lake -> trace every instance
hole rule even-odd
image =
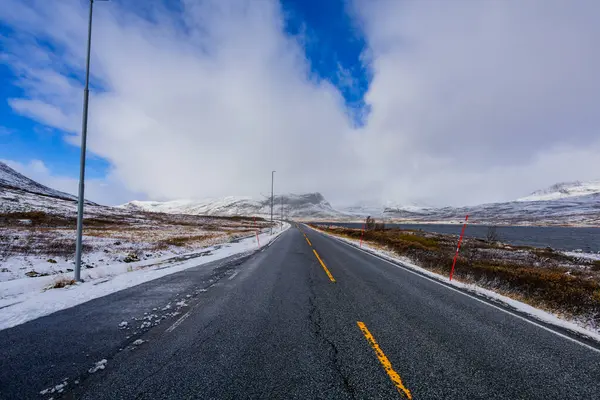
[[[498,240],[509,244],[539,247],[550,247],[554,249],[566,251],[582,250],[583,252],[594,253],[600,252],[600,228],[554,227],[508,226],[497,226]],[[459,235],[463,225],[433,224],[386,224],[386,227],[420,230],[437,233]],[[488,227],[484,225],[468,225],[465,232],[465,236],[485,239]],[[362,228],[362,223],[326,223],[332,225],[353,228]]]

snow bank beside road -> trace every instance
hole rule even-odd
[[[59,278],[72,279],[72,273],[60,275],[18,279],[0,283],[0,329],[5,329],[88,301],[100,297],[155,279],[190,268],[238,254],[250,253],[258,249],[255,236],[234,242],[211,246],[185,255],[126,264],[110,265],[87,270],[83,276],[85,282],[59,289],[49,289]],[[273,234],[263,233],[259,235],[260,248],[267,246],[283,232],[289,228],[289,224],[284,224],[283,229]]]

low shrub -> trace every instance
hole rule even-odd
[[[72,285],[76,283],[76,281],[72,279],[64,277],[62,277],[55,280],[51,288],[61,288]]]

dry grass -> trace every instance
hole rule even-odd
[[[56,215],[48,214],[42,211],[30,211],[28,212],[20,212],[0,213],[0,226],[22,226],[24,221],[29,221],[30,225],[35,227],[44,226],[48,227],[67,226],[71,226],[75,227],[76,221],[75,219]]]
[[[31,229],[25,231],[25,235],[11,235],[13,234],[0,235],[0,255],[4,258],[14,255],[42,255],[59,257],[71,255],[75,253],[75,241],[62,236],[46,229]],[[93,247],[83,242],[83,252],[93,251]]]
[[[581,316],[590,317],[600,321],[600,262],[576,260],[561,253],[546,249],[537,249],[523,246],[513,247],[501,243],[491,245],[475,239],[465,239],[458,258],[454,276],[459,280],[496,290],[537,307],[571,316]],[[383,231],[365,231],[364,240],[377,246],[409,258],[422,267],[448,276],[456,248],[457,237],[417,231],[392,229]],[[335,228],[328,228],[327,232],[354,239],[360,239],[361,229]]]
[[[76,281],[72,279],[64,277],[62,277],[56,279],[53,284],[50,288],[64,288],[64,287],[72,285],[76,283]]]
[[[197,242],[203,242],[207,240],[211,239],[215,237],[215,235],[209,234],[207,235],[185,236],[174,237],[160,241],[158,244],[159,245],[163,244],[169,246],[179,246],[177,247],[185,246]]]

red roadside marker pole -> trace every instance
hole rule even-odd
[[[260,247],[260,245],[258,233],[258,229],[256,223],[256,218],[254,215],[254,223],[256,231],[255,230],[257,242],[258,247]]]
[[[365,229],[365,223],[367,222],[363,222],[363,227],[362,227],[360,243],[359,247],[362,247],[363,238]]]
[[[450,282],[452,280],[456,262],[459,251],[463,238],[466,226],[467,226],[468,219],[468,215],[466,215],[465,221],[463,225],[456,252],[453,261],[452,267],[450,273],[449,278]]]

